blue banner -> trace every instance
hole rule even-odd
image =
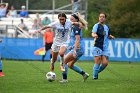
[[[2,56],[2,58],[10,59],[25,60],[41,60],[41,58],[43,57],[34,55],[34,51],[42,47],[43,47],[43,40],[41,39],[34,39],[16,38],[3,38],[3,42],[1,43],[0,44],[0,52]],[[129,39],[117,38],[119,39],[111,40],[109,43],[110,55],[109,60],[114,61],[119,61],[136,62],[140,62],[140,39]],[[93,42],[94,42],[92,38],[84,38],[84,40],[83,44],[85,49],[84,55],[79,59],[82,60],[93,60],[93,56],[92,52],[93,46]],[[48,51],[45,59],[48,60],[49,60],[49,57],[50,51]]]

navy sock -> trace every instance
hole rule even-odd
[[[102,72],[106,67],[105,65],[101,64],[100,64],[98,73]]]
[[[65,79],[66,81],[67,77],[67,73],[62,72],[64,73],[62,73],[63,79]]]
[[[83,71],[79,74],[84,75],[86,73]]]
[[[66,81],[67,77],[68,69],[68,65],[66,64],[64,64],[65,72],[62,72],[63,79],[65,79]]]

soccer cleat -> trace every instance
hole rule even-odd
[[[3,72],[0,72],[0,77],[5,76]]]
[[[66,79],[62,79],[62,80],[58,82],[62,83],[67,83],[69,81]]]
[[[62,66],[64,65],[60,65],[60,70],[64,72],[65,70],[66,69]]]
[[[83,76],[84,82],[86,81],[89,76],[88,72],[87,74],[86,72]]]
[[[98,78],[98,74],[95,78],[94,75],[92,79],[94,80],[97,80]]]

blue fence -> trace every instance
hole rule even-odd
[[[0,45],[0,52],[2,56],[2,58],[11,59],[29,60],[41,60],[41,56],[38,56],[34,55],[34,51],[38,49],[39,48],[43,47],[42,39],[34,39],[16,38],[3,38],[3,42]],[[115,61],[125,61],[136,62],[140,62],[140,39],[124,39],[120,38],[120,39],[111,40],[109,43],[110,53],[110,60]],[[84,55],[79,59],[81,60],[93,60],[92,49],[93,43],[93,39],[91,38],[84,38],[84,42],[85,51]],[[51,51],[48,51],[48,52],[45,59],[48,60],[49,60],[49,52]]]

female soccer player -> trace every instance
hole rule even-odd
[[[74,46],[71,47],[73,47],[69,53],[67,54],[66,55],[64,61],[64,65],[65,71],[62,73],[63,77],[62,81],[59,81],[62,83],[67,82],[67,74],[68,68],[69,66],[69,68],[82,75],[84,80],[85,81],[89,76],[89,74],[84,71],[79,67],[73,64],[83,55],[84,51],[82,43],[82,32],[80,27],[78,26],[80,25],[73,25],[71,31],[72,29],[71,35],[71,39],[70,43]],[[70,18],[71,21],[74,22],[79,22],[79,16],[78,18],[77,14],[72,14]],[[68,66],[67,68],[67,63],[68,65]]]
[[[99,16],[99,22],[94,25],[92,31],[92,36],[94,39],[94,44],[93,51],[94,61],[95,63],[93,67],[93,79],[98,79],[98,73],[99,73],[105,69],[108,64],[109,51],[108,47],[109,39],[114,39],[114,35],[113,37],[110,33],[110,30],[108,26],[105,24],[106,18],[107,17],[105,13],[100,13]]]
[[[56,29],[54,33],[55,33],[55,34],[52,46],[51,49],[52,47],[52,56],[50,68],[50,71],[54,71],[54,63],[56,62],[58,54],[60,55],[60,68],[63,72],[65,69],[63,67],[64,55],[67,49],[69,38],[68,38],[71,31],[70,29],[71,29],[72,24],[79,24],[78,22],[76,23],[77,22],[73,23],[75,22],[71,23],[70,21],[66,20],[67,18],[65,14],[64,13],[60,13],[58,16],[58,20],[60,21],[57,21],[45,26],[39,30],[35,31],[38,32],[39,32],[47,28],[54,28]]]

